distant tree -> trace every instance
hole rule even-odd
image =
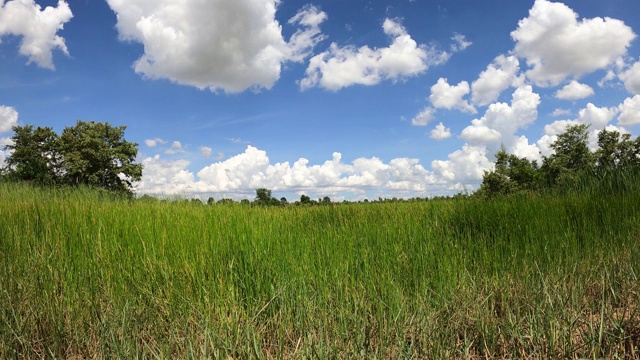
[[[139,202],[143,202],[152,203],[159,202],[159,199],[155,197],[153,197],[147,194],[145,194],[143,195],[137,199]]]
[[[322,204],[325,205],[330,205],[331,203],[331,198],[330,200],[329,196],[324,196],[322,200]]]
[[[285,198],[287,197],[281,197],[280,202],[283,205],[287,205],[288,203],[287,199]]]
[[[520,158],[515,155],[508,154],[504,146],[502,146],[500,151],[494,155],[496,159],[493,171],[485,171],[481,185],[476,194],[481,196],[490,197],[510,194],[522,191],[533,191],[538,188],[540,179],[537,162],[529,160],[525,158]]]
[[[308,196],[304,194],[302,194],[300,198],[300,203],[303,204],[311,204],[311,198]]]
[[[13,127],[14,134],[11,139],[12,143],[5,146],[5,150],[11,151],[11,153],[6,159],[6,166],[4,171],[9,179],[21,181],[30,181],[41,184],[52,184],[58,182],[60,170],[60,155],[58,149],[59,139],[56,133],[49,127],[41,127],[35,128],[30,125]]]
[[[137,154],[137,144],[124,139],[125,126],[113,127],[107,123],[78,121],[75,126],[65,128],[60,137],[59,150],[63,160],[64,178],[66,183],[77,185],[81,184],[99,187],[114,191],[131,192],[132,181],[140,181],[142,174],[142,164],[135,164],[135,158]]]
[[[214,205],[215,203],[215,199],[213,197],[209,197],[207,201],[207,205]]]
[[[271,195],[272,191],[268,189],[264,188],[258,188],[260,189],[256,189],[256,194],[255,201],[258,202],[265,203],[265,204],[269,202],[271,198]]]
[[[554,152],[551,156],[543,158],[543,163],[541,169],[548,185],[553,187],[557,185],[561,187],[575,182],[579,177],[592,170],[595,164],[594,156],[589,149],[588,144],[588,125],[571,125],[567,127],[565,132],[559,135],[556,141],[550,145]]]
[[[270,189],[262,188],[258,188],[260,189],[256,189],[256,196],[254,202],[255,204],[260,205],[268,205],[266,206],[273,205],[279,205],[281,204],[279,200],[274,197],[271,196],[272,192]]]

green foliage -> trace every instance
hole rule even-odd
[[[11,179],[22,181],[31,181],[41,184],[85,185],[116,192],[131,193],[132,182],[140,180],[142,175],[142,165],[134,163],[137,152],[137,144],[124,140],[125,126],[113,127],[107,123],[78,121],[75,126],[65,128],[59,137],[52,129],[39,127],[34,129],[32,125],[14,127],[13,144],[5,147],[13,152],[7,159],[6,171]]]
[[[124,140],[124,134],[125,126],[113,127],[106,123],[78,121],[75,126],[65,128],[60,138],[60,153],[63,159],[64,182],[75,185],[82,184],[119,192],[125,192],[130,191],[132,181],[140,181],[142,174],[142,165],[134,163],[137,152],[137,144]],[[121,178],[119,174],[126,175]]]
[[[34,129],[31,125],[13,127],[14,133],[11,144],[5,146],[5,150],[12,151],[11,155],[7,157],[5,170],[9,179],[21,181],[27,181],[39,184],[53,184],[59,182],[60,172],[60,154],[58,149],[60,141],[57,135],[52,129],[47,127],[43,128],[39,127]]]
[[[273,197],[272,196],[272,192],[270,189],[262,188],[258,188],[260,189],[256,189],[256,195],[254,203],[258,205],[271,206],[281,205],[281,203],[277,198]]]
[[[542,171],[548,186],[564,188],[568,187],[582,176],[590,174],[594,169],[594,162],[595,158],[589,149],[588,144],[588,125],[569,125],[564,133],[560,134],[555,142],[551,144],[551,148],[556,152],[550,156],[543,158]]]
[[[640,137],[633,141],[630,135],[604,129],[598,133],[598,148],[596,152],[591,152],[588,145],[588,125],[570,125],[563,134],[558,135],[557,139],[551,146],[554,152],[550,157],[543,157],[542,166],[538,167],[536,162],[507,153],[504,147],[495,155],[496,159],[494,170],[485,172],[481,186],[474,195],[478,197],[495,197],[523,192],[558,191],[562,192],[581,187],[584,182],[591,178],[601,179],[605,177],[609,178],[624,177],[635,171],[640,171]]]
[[[478,191],[478,195],[489,197],[500,195],[506,195],[524,191],[535,191],[538,187],[539,181],[538,164],[534,161],[530,161],[525,158],[520,158],[512,154],[508,154],[503,146],[496,155],[495,169],[490,172],[485,171],[480,189]]]

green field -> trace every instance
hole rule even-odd
[[[640,357],[640,191],[592,188],[560,195],[521,195],[492,200],[460,199],[455,200],[318,206],[255,207],[238,204],[213,205],[125,200],[82,189],[43,190],[25,185],[0,184],[0,358],[363,358],[454,358],[487,357],[501,358]]]

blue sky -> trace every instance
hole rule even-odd
[[[252,198],[257,187],[271,188],[275,196],[296,199],[301,195],[356,200],[365,198],[431,196],[475,189],[502,143],[512,152],[535,160],[550,153],[549,145],[568,123],[590,124],[593,147],[596,132],[605,127],[638,136],[640,119],[640,48],[636,34],[640,29],[640,3],[634,0],[513,1],[497,0],[298,1],[254,0],[181,1],[165,0],[97,0],[57,1],[11,0],[0,3],[0,145],[9,143],[12,125],[50,126],[59,132],[79,119],[127,126],[126,138],[139,144],[138,160],[145,165],[142,181],[136,185],[137,193],[163,196]],[[0,163],[9,154],[0,151]]]

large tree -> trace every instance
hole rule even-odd
[[[558,136],[556,141],[550,145],[555,152],[548,157],[544,157],[541,169],[547,182],[551,186],[559,185],[562,186],[573,183],[582,176],[587,174],[595,168],[594,154],[590,150],[588,144],[588,126],[581,124],[567,126],[566,131]]]
[[[13,126],[14,133],[11,144],[6,145],[4,149],[12,152],[6,159],[6,164],[5,171],[10,179],[14,180],[34,182],[40,184],[50,184],[58,182],[60,170],[60,157],[57,149],[59,142],[59,137],[50,127],[41,127],[35,128],[30,125],[23,126]]]
[[[64,176],[65,182],[72,184],[83,184],[115,191],[130,191],[132,181],[140,181],[142,174],[142,164],[135,164],[135,158],[137,154],[137,144],[124,139],[125,126],[113,127],[107,123],[78,121],[75,126],[65,128],[60,138],[60,152],[63,158]]]
[[[107,123],[78,121],[75,126],[65,128],[60,137],[50,128],[34,128],[30,125],[14,127],[13,144],[4,147],[12,152],[6,161],[7,165],[6,170],[10,177],[19,180],[35,181],[41,183],[56,183],[74,185],[85,185],[102,188],[113,191],[131,193],[131,182],[140,180],[142,173],[142,165],[134,163],[138,144],[124,140],[125,126],[113,127]]]

